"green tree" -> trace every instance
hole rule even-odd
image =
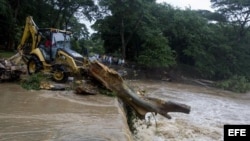
[[[204,17],[208,20],[212,22],[220,22],[224,23],[227,22],[227,18],[223,15],[217,12],[212,12],[208,10],[197,10],[196,12],[203,17]]]
[[[249,74],[250,67],[248,62],[250,61],[249,54],[249,37],[250,28],[249,24],[250,18],[250,4],[248,0],[211,0],[211,2],[218,13],[222,14],[227,19],[227,23],[219,23],[222,35],[218,32],[217,31],[217,35],[225,36],[223,37],[228,39],[227,40],[226,42],[218,42],[219,46],[221,46],[220,51],[221,49],[221,54],[218,55],[226,57],[224,60],[220,59],[217,60],[222,63],[220,63],[220,64],[224,63],[223,67],[218,67],[218,69],[223,70],[224,70],[224,72],[220,71],[222,72],[220,76],[226,76],[222,78],[226,79],[229,78],[235,75],[247,77],[245,78],[249,79],[250,77],[250,72]]]
[[[230,43],[229,37],[224,35],[232,34],[231,28],[224,24],[225,18],[217,13],[213,13],[206,11],[196,11],[188,9],[183,10],[179,9],[173,9],[170,5],[164,4],[166,5],[160,5],[161,8],[155,10],[158,16],[158,21],[160,21],[161,26],[164,36],[168,38],[169,42],[169,46],[175,51],[177,64],[179,65],[183,64],[188,65],[192,67],[200,73],[200,75],[207,78],[220,79],[226,78],[232,75],[235,63],[235,59],[232,47],[229,43]],[[217,21],[217,23],[210,23],[211,19],[213,21]]]
[[[249,25],[250,19],[250,5],[249,0],[210,0],[212,4],[213,7],[216,8],[217,12],[225,16],[229,22],[234,28],[236,36],[234,37],[239,41],[241,41],[245,36],[250,29]]]
[[[99,2],[103,9],[107,8],[110,12],[111,15],[106,17],[103,21],[97,22],[97,24],[102,24],[102,26],[99,31],[103,33],[102,35],[105,39],[103,44],[109,46],[110,42],[110,40],[115,40],[119,42],[114,44],[114,48],[120,47],[122,58],[126,58],[128,47],[131,42],[131,40],[134,35],[138,29],[145,13],[147,4],[153,3],[155,1],[149,0],[144,1],[138,0],[137,1],[131,0],[126,1],[114,0],[116,1],[108,0],[103,0]],[[112,36],[115,38],[119,37],[118,39],[114,39],[110,38]],[[102,31],[102,29],[104,30],[106,31]],[[118,50],[120,49],[116,49],[114,50]]]
[[[94,34],[90,37],[90,38],[89,40],[85,40],[85,47],[88,49],[89,53],[96,53],[101,55],[105,53],[103,46],[103,40],[98,35]]]
[[[158,8],[155,1],[149,0],[143,2],[139,0],[135,1],[130,0],[128,1],[119,1],[105,0],[100,4],[104,7],[109,9],[111,14],[103,19],[101,19],[96,22],[94,27],[98,29],[99,33],[104,41],[104,45],[106,53],[110,53],[121,52],[122,57],[126,57],[126,60],[134,61],[137,60],[142,64],[148,66],[168,66],[174,63],[173,54],[171,50],[168,45],[167,38],[164,37],[161,32],[159,22],[156,17],[160,14],[153,11]],[[157,55],[153,54],[149,54],[155,51]],[[157,43],[160,41],[162,43]]]
[[[89,20],[93,20],[92,14],[97,11],[97,7],[92,0],[83,0],[85,1],[79,0],[59,0],[61,1],[55,0],[47,0],[45,2],[50,6],[48,7],[52,7],[52,9],[48,10],[50,19],[52,19],[50,25],[51,27],[55,27],[63,29],[64,27],[64,29],[71,26],[70,24],[70,20],[72,20],[72,18],[79,17],[84,18]]]
[[[149,4],[151,5],[147,5],[147,12],[145,12],[144,16],[137,34],[142,44],[141,50],[138,54],[138,63],[152,68],[155,67],[159,68],[160,67],[169,67],[175,64],[174,51],[170,48],[168,40],[168,37],[164,36],[163,31],[163,30],[167,23],[163,23],[161,20],[165,19],[166,13],[164,13],[167,7],[163,6],[153,3]],[[169,12],[167,9],[167,13]]]
[[[8,9],[8,4],[6,0],[0,0],[0,15],[2,15],[7,16],[8,11],[9,7]]]
[[[168,45],[168,42],[166,38],[160,35],[157,35],[157,32],[156,35],[149,36],[142,46],[142,50],[143,49],[138,57],[138,63],[145,66],[149,68],[156,68],[169,67],[175,64],[175,61],[172,55],[173,52],[172,51]]]
[[[201,17],[194,11],[187,9],[186,10],[174,9],[170,7],[167,5],[165,5],[160,12],[158,19],[160,22],[164,36],[168,38],[170,47],[176,52],[176,58],[178,63],[185,64],[193,66],[195,65],[195,58],[198,54],[202,53],[204,46],[202,43],[206,38],[206,29],[207,21],[205,20]]]

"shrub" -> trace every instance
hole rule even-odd
[[[226,90],[229,90],[234,92],[243,93],[248,92],[246,91],[250,90],[250,84],[248,80],[245,76],[239,76],[235,75],[227,80],[221,81],[222,82],[218,82],[214,85],[217,87],[222,88]]]
[[[40,82],[43,81],[47,80],[48,79],[47,76],[43,75],[45,74],[39,73],[35,73],[37,74],[34,74],[28,77],[28,79],[24,79],[26,80],[21,81],[21,86],[26,89],[29,90],[33,89],[34,90],[39,90],[40,88]]]

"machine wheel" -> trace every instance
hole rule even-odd
[[[42,62],[37,58],[39,57],[33,56],[28,60],[27,66],[28,74],[31,75],[38,72],[42,69]]]
[[[55,82],[61,83],[65,83],[68,79],[69,74],[67,73],[65,69],[61,66],[56,66],[54,69],[53,76],[54,77],[52,77]]]

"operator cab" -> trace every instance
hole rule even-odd
[[[43,29],[39,29],[39,33],[41,34],[43,38],[41,39],[43,40],[39,46],[40,49],[46,61],[46,62],[50,62],[54,60],[55,60],[57,52],[59,48],[66,48],[71,49],[71,44],[70,37],[71,33],[67,31],[50,28],[45,28]]]
[[[51,50],[52,54],[51,55],[52,59],[55,59],[56,55],[57,52],[59,48],[67,49],[71,49],[71,46],[70,35],[64,33],[58,32],[54,33],[52,35],[52,52]]]

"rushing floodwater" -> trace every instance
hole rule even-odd
[[[172,119],[167,119],[162,116],[158,115],[154,118],[149,118],[153,120],[151,120],[151,126],[148,126],[143,122],[138,121],[136,126],[139,131],[135,138],[136,140],[141,141],[223,141],[223,126],[226,124],[250,124],[250,94],[238,94],[221,90],[210,88],[180,84],[171,83],[163,82],[156,82],[150,81],[146,82],[138,81],[134,81],[133,84],[139,89],[145,89],[148,96],[179,102],[191,106],[191,110],[190,114],[175,113],[171,113]]]
[[[131,136],[130,136],[124,116],[120,110],[116,99],[101,95],[83,96],[73,94],[71,91],[25,91],[17,85],[13,84],[0,83],[0,91],[0,141],[115,141],[118,139],[124,141],[128,141]]]
[[[1,90],[0,95],[0,141],[60,141],[112,141],[129,140],[129,135],[124,116],[118,107],[117,101],[113,98],[100,95],[86,96],[80,96],[68,91],[25,91],[15,84],[0,83]],[[157,98],[179,102],[191,106],[191,110],[190,114],[176,113],[170,113],[173,119],[167,119],[159,115],[150,118],[150,122],[140,121],[136,122],[138,133],[133,137],[135,141],[223,141],[223,126],[226,124],[250,124],[250,94],[238,94],[211,88],[172,83],[160,81],[131,81],[129,82],[136,90],[140,89],[146,91],[146,95]]]

